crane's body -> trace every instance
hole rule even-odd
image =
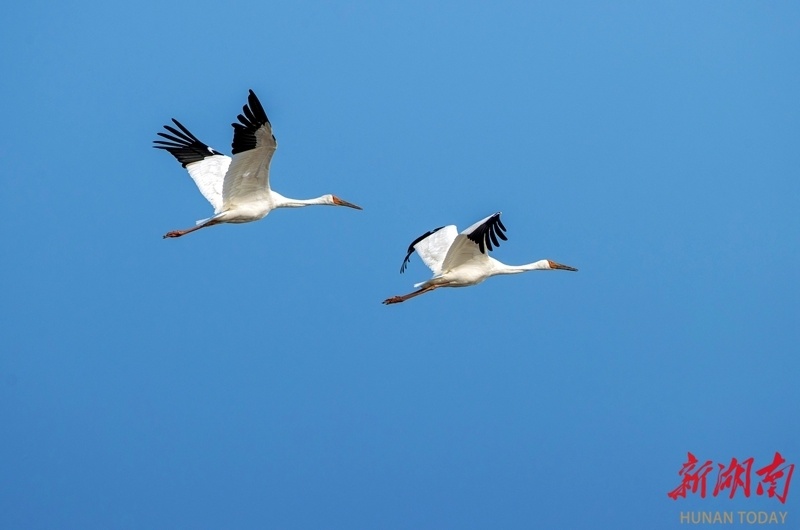
[[[401,274],[405,270],[412,254],[415,250],[422,260],[433,272],[433,278],[414,285],[418,290],[406,295],[392,297],[385,300],[384,304],[398,303],[440,287],[463,287],[476,285],[495,275],[516,274],[536,270],[562,270],[577,271],[577,269],[545,259],[522,265],[507,265],[489,256],[487,250],[492,250],[492,245],[499,246],[499,239],[508,240],[504,233],[506,229],[500,220],[499,212],[477,222],[460,233],[454,225],[440,227],[424,234],[411,243],[401,267]]]
[[[269,179],[270,162],[277,147],[271,124],[260,102],[252,90],[249,90],[248,104],[243,107],[243,113],[238,115],[239,123],[233,123],[234,133],[232,148],[233,157],[229,157],[213,149],[198,139],[176,119],[172,120],[177,129],[169,125],[163,126],[170,134],[159,131],[158,135],[167,140],[156,140],[153,147],[169,151],[187,170],[202,194],[214,208],[214,216],[198,221],[193,228],[168,232],[164,237],[169,238],[179,237],[202,228],[222,223],[245,223],[260,220],[277,208],[288,208],[315,205],[345,206],[357,209],[361,208],[330,194],[311,199],[293,199],[285,197],[271,189]]]

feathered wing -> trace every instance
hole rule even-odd
[[[153,147],[166,150],[172,154],[186,169],[201,193],[211,204],[214,208],[215,214],[220,212],[223,202],[223,185],[224,177],[231,163],[231,158],[218,152],[199,140],[185,127],[173,117],[173,122],[179,129],[167,125],[163,126],[170,134],[162,132],[156,133],[167,140],[155,140]]]
[[[505,228],[500,220],[500,211],[477,222],[460,233],[449,248],[441,266],[442,270],[449,270],[455,267],[463,265],[473,260],[487,260],[487,249],[492,250],[492,245],[499,246],[498,238],[506,241]]]
[[[232,144],[233,160],[225,175],[222,193],[225,206],[244,203],[265,198],[269,192],[269,168],[272,157],[277,147],[277,143],[272,131],[272,127],[262,106],[254,92],[249,90],[248,104],[243,107],[243,113],[238,115],[239,123],[233,123],[234,133]]]
[[[456,226],[452,225],[440,227],[426,233],[414,240],[408,248],[407,254],[401,267],[401,274],[405,269],[410,259],[411,254],[416,250],[425,265],[433,271],[434,275],[440,274],[442,270],[442,264],[449,248],[458,235]]]

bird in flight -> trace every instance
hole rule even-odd
[[[187,170],[202,194],[214,208],[214,216],[198,221],[192,228],[170,231],[163,238],[176,238],[203,228],[223,223],[244,223],[260,220],[275,208],[288,208],[318,205],[344,206],[361,210],[362,208],[330,194],[311,199],[294,199],[285,197],[271,189],[269,179],[270,162],[277,147],[271,124],[260,102],[254,92],[250,89],[247,104],[237,118],[239,123],[233,123],[232,158],[218,152],[199,140],[184,126],[173,118],[176,128],[169,125],[164,126],[168,133],[159,131],[158,135],[166,140],[155,140],[153,147],[170,152]]]
[[[505,264],[489,256],[487,252],[500,245],[498,239],[507,240],[505,233],[506,229],[500,219],[501,212],[498,212],[477,222],[459,234],[455,225],[440,227],[425,233],[413,241],[408,248],[406,256],[402,264],[400,272],[404,272],[415,249],[422,260],[433,272],[433,278],[414,285],[418,290],[405,295],[392,297],[384,300],[383,304],[396,304],[441,287],[463,287],[477,285],[493,275],[514,274],[535,270],[561,270],[576,271],[578,269],[546,259],[527,264],[514,266]]]

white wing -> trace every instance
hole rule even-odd
[[[234,133],[232,145],[233,160],[225,175],[222,193],[226,210],[230,206],[265,199],[269,194],[269,170],[271,159],[277,147],[277,143],[272,131],[271,125],[263,108],[255,94],[250,89],[248,99],[248,104],[243,107],[243,114],[238,115],[239,123],[233,123]]]
[[[441,266],[448,249],[457,235],[457,228],[453,225],[449,225],[429,231],[415,239],[409,246],[407,250],[407,254],[401,266],[401,273],[404,272],[409,262],[411,254],[416,250],[425,264],[433,271],[435,275],[441,273]]]
[[[186,168],[198,187],[203,196],[213,205],[215,214],[220,213],[223,205],[223,187],[224,177],[231,163],[231,158],[224,155],[215,155],[206,158],[202,161],[187,165]]]
[[[202,194],[214,207],[215,213],[219,213],[222,207],[223,180],[232,159],[218,152],[202,142],[177,120],[172,119],[178,130],[168,125],[163,126],[170,134],[161,132],[157,134],[169,141],[158,140],[154,141],[154,147],[166,150],[172,154],[187,170]]]
[[[414,247],[420,257],[427,267],[431,269],[435,276],[442,272],[442,264],[449,249],[458,235],[456,225],[448,225],[430,235],[430,236],[418,242]]]
[[[500,211],[481,220],[467,228],[458,235],[449,248],[441,266],[442,270],[446,271],[473,261],[485,261],[487,257],[487,248],[492,251],[492,244],[499,246],[498,237],[503,240],[508,240],[504,234],[505,228],[500,220]]]

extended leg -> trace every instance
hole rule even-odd
[[[207,222],[193,227],[188,229],[182,230],[177,230],[171,231],[164,235],[163,238],[175,238],[180,237],[187,234],[205,227],[212,226],[220,222],[216,220],[211,220]]]
[[[405,301],[416,296],[420,295],[433,290],[439,286],[436,285],[429,285],[431,286],[424,287],[414,292],[405,295],[399,296],[395,296],[387,299],[382,302],[386,305],[400,303]]]

